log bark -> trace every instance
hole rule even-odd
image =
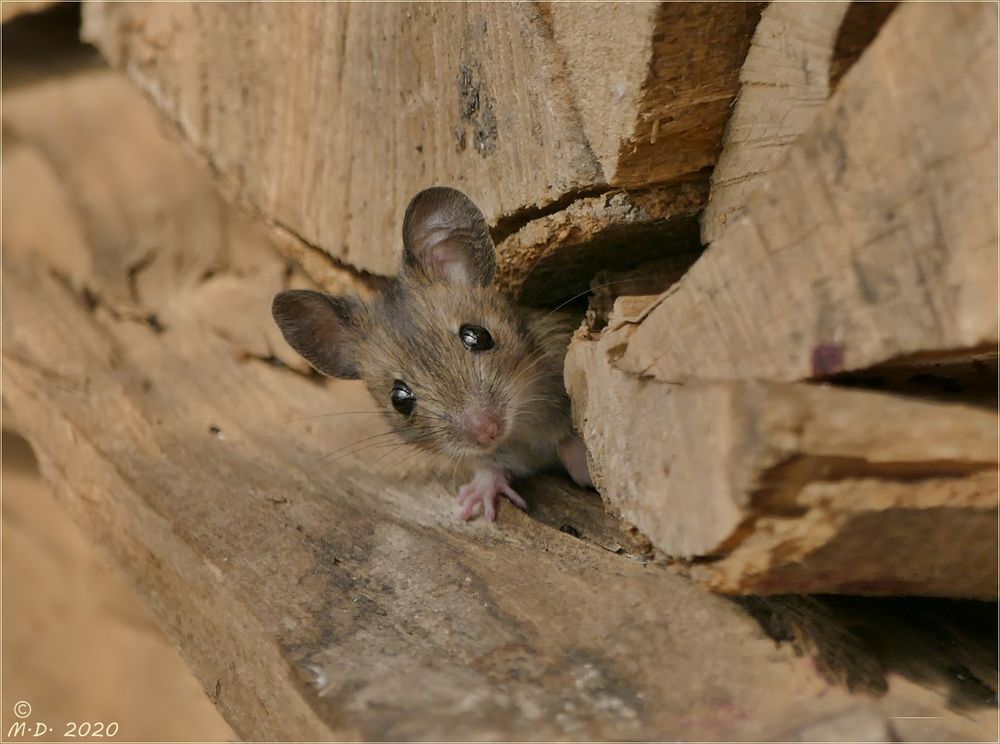
[[[84,33],[115,65],[128,70],[212,166],[229,192],[246,200],[277,225],[340,262],[374,274],[392,275],[397,264],[401,218],[408,199],[421,188],[441,182],[463,188],[481,207],[495,230],[511,289],[520,290],[539,253],[567,253],[559,265],[579,265],[579,243],[561,236],[565,222],[583,210],[593,213],[588,236],[618,263],[630,254],[617,249],[626,239],[649,243],[676,216],[685,227],[703,206],[703,198],[684,208],[644,210],[642,192],[652,190],[646,202],[664,202],[661,190],[693,181],[702,188],[719,152],[739,69],[763,4],[431,5],[319,5],[282,9],[269,5],[113,4],[87,3]],[[624,187],[636,208],[593,210],[586,200],[615,194]],[[572,271],[551,294],[527,299],[545,302],[587,285]],[[502,240],[528,226],[533,250]],[[651,256],[638,250],[632,266]],[[601,265],[593,258],[588,265],[593,274]]]
[[[681,282],[662,297],[629,339],[617,365],[621,370],[675,382],[756,378],[790,382],[909,358],[995,351],[997,343],[997,8],[978,4],[912,5],[898,8],[811,125],[748,199],[746,213],[728,227]]]

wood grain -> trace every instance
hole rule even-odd
[[[565,370],[577,427],[588,445],[592,473],[608,505],[670,556],[700,559],[692,574],[718,592],[763,594],[824,593],[931,595],[996,599],[998,421],[995,409],[904,398],[896,395],[824,386],[746,381],[674,384],[651,377],[638,378],[617,368],[621,331],[635,320],[613,316],[601,336],[579,331],[571,344]]]
[[[625,269],[654,257],[656,235],[691,234],[690,223],[704,199],[687,209],[644,209],[642,203],[664,202],[663,188],[702,189],[718,154],[742,64],[762,3],[562,4],[303,4],[290,8],[264,4],[169,4],[89,2],[84,6],[84,36],[137,81],[213,169],[226,193],[247,203],[299,245],[286,241],[294,255],[310,254],[310,274],[321,281],[329,275],[315,259],[323,253],[343,265],[386,277],[395,271],[400,251],[400,226],[406,203],[420,189],[439,183],[463,188],[482,209],[495,233],[511,291],[520,292],[544,253],[556,279],[551,296],[528,293],[542,303],[586,289],[583,269],[597,271],[601,258]],[[580,240],[565,240],[564,225],[586,211],[591,215],[586,232],[594,256],[580,262]],[[631,208],[593,209],[592,200],[617,199],[624,188]],[[524,228],[531,234],[531,248],[504,240]],[[632,261],[623,246],[633,238],[639,246]]]
[[[587,140],[601,163],[608,184],[631,190],[686,180],[715,164],[732,103],[739,89],[739,72],[765,3],[606,3],[545,3],[546,15],[551,21],[555,41],[566,61],[573,96]]]
[[[954,712],[939,690],[894,677],[882,699],[858,698],[824,680],[812,662],[773,644],[737,604],[709,595],[664,565],[645,561],[650,547],[567,481],[546,477],[523,486],[533,508],[529,515],[503,508],[496,526],[456,521],[449,472],[434,474],[410,452],[377,438],[386,428],[357,382],[325,383],[304,372],[273,332],[266,301],[275,290],[309,281],[271,248],[281,225],[262,226],[226,204],[159,126],[151,109],[124,80],[105,72],[52,78],[4,95],[4,406],[37,446],[46,475],[76,522],[114,557],[177,643],[215,704],[244,739],[784,739],[826,732],[852,739],[874,730],[897,738],[906,724],[909,738],[995,739],[995,709],[981,705]],[[170,9],[164,26],[142,29],[147,38],[168,46]],[[630,286],[654,292],[639,276]]]
[[[851,3],[845,1],[821,3],[771,3],[763,11],[739,76],[739,93],[729,118],[722,150],[711,176],[711,196],[701,219],[702,242],[709,245],[724,231],[726,224],[743,210],[747,198],[763,176],[777,164],[790,146],[807,129],[829,96],[830,65],[841,23]]]
[[[238,736],[248,739],[551,739],[768,738],[852,706],[853,698],[823,680],[808,661],[776,647],[738,606],[706,593],[663,567],[642,562],[642,547],[622,526],[569,484],[525,491],[542,505],[528,515],[502,508],[498,525],[457,521],[448,474],[434,479],[386,446],[361,450],[361,439],[386,431],[379,417],[331,414],[372,410],[358,382],[325,383],[261,356],[249,342],[271,325],[251,304],[227,302],[217,283],[239,277],[238,285],[265,296],[285,285],[284,259],[267,249],[266,232],[203,191],[208,178],[163,137],[151,109],[123,78],[105,72],[72,76],[5,96],[4,200],[21,192],[4,231],[4,400],[39,453],[43,471],[76,521],[108,551],[149,604]],[[153,249],[130,289],[135,257],[155,237]],[[239,241],[244,258],[221,262],[218,251]],[[75,131],[88,132],[88,148],[71,147]],[[104,242],[121,237],[116,252]]]
[[[810,126],[748,199],[746,213],[727,228],[680,283],[665,294],[631,338],[617,363],[622,370],[676,382],[756,378],[790,382],[917,356],[943,357],[997,349],[997,58],[996,7],[978,4],[911,4],[898,8]]]

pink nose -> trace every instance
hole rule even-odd
[[[495,414],[481,409],[466,412],[463,423],[463,427],[470,439],[482,445],[488,445],[494,442],[501,432],[502,428]]]

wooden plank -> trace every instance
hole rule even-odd
[[[631,336],[618,363],[622,370],[672,381],[754,378],[789,381],[863,368],[916,355],[943,355],[997,349],[997,10],[994,5],[960,4],[906,4],[893,13],[872,45],[849,72],[817,118],[749,198],[746,214],[734,221],[678,285],[670,290]]]
[[[29,701],[34,712],[60,734],[74,729],[63,721],[101,721],[119,726],[116,738],[132,741],[235,741],[235,737],[179,655],[174,643],[164,636],[155,617],[70,515],[62,508],[40,476],[37,461],[25,440],[13,433],[11,423],[5,415],[0,443],[3,491],[4,699]],[[0,725],[10,741],[31,737],[33,722],[18,736],[18,719],[11,704],[0,716]]]
[[[638,317],[612,317],[602,335],[577,332],[566,361],[567,386],[574,404],[574,419],[587,444],[596,483],[609,505],[668,555],[700,559],[691,574],[715,590],[730,593],[832,593],[932,595],[997,599],[997,417],[995,408],[905,398],[891,394],[824,386],[746,381],[675,384],[652,377],[638,377],[617,368],[624,329],[642,327]]]
[[[201,190],[206,178],[165,139],[145,102],[126,82],[107,72],[48,82],[5,97],[4,199],[23,195],[4,226],[4,399],[36,449],[47,477],[76,521],[108,551],[159,617],[211,697],[242,739],[272,739],[769,738],[848,708],[854,700],[822,679],[810,663],[774,646],[739,607],[699,589],[662,566],[643,563],[634,539],[570,485],[525,492],[547,503],[529,515],[503,509],[497,527],[456,520],[448,478],[432,481],[386,447],[363,448],[361,439],[386,431],[379,417],[322,414],[372,410],[358,382],[324,382],[264,359],[247,342],[271,324],[246,303],[229,303],[217,283],[231,280],[264,296],[284,286],[284,259],[266,252],[266,233]],[[130,244],[147,237],[157,244],[137,276]],[[216,264],[208,259],[238,240],[261,246]],[[89,147],[73,147],[77,131],[87,132]],[[37,250],[66,234],[60,251]],[[103,240],[127,235],[113,252]],[[192,240],[206,255],[189,255]]]
[[[92,2],[84,6],[84,33],[112,62],[132,75],[212,166],[226,191],[246,201],[302,245],[291,249],[300,256],[315,248],[341,263],[381,276],[394,273],[400,249],[400,220],[411,194],[434,183],[460,186],[481,207],[500,244],[500,261],[511,269],[500,277],[519,292],[539,255],[567,253],[551,262],[555,267],[576,265],[581,243],[561,235],[567,221],[589,211],[588,239],[619,264],[629,256],[619,246],[636,236],[647,246],[666,225],[668,234],[688,228],[692,215],[687,209],[648,209],[645,205],[665,202],[661,190],[694,181],[699,192],[717,156],[741,64],[762,4],[314,4],[287,9],[265,4],[127,4]],[[553,297],[566,296],[587,287],[579,273],[554,271]],[[630,208],[593,208],[593,199],[616,198],[619,186],[629,189]],[[502,240],[524,228],[531,234],[530,245]],[[631,266],[651,257],[646,249]],[[325,273],[313,262],[313,277]]]

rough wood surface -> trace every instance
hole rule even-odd
[[[889,394],[824,386],[743,381],[676,384],[651,376],[639,378],[617,367],[624,338],[649,318],[642,311],[630,317],[612,316],[601,335],[578,331],[567,358],[566,371],[577,426],[587,443],[596,483],[611,506],[668,555],[701,559],[692,574],[715,590],[731,593],[831,593],[934,595],[997,599],[997,417],[995,409],[911,399]],[[613,305],[620,314],[630,306],[620,301]]]
[[[628,256],[617,248],[625,238],[646,240],[676,216],[686,228],[692,216],[686,209],[591,210],[586,200],[626,187],[631,192],[653,190],[647,201],[664,201],[659,188],[694,180],[703,185],[718,154],[740,67],[761,8],[761,3],[565,4],[306,4],[289,9],[267,4],[86,4],[84,33],[114,63],[132,75],[217,172],[223,185],[293,236],[344,263],[375,274],[393,274],[398,259],[400,223],[407,200],[420,189],[439,182],[461,187],[478,203],[501,239],[530,224],[532,251],[522,251],[520,242],[499,247],[512,287],[518,290],[539,253],[567,252],[561,265],[580,265],[577,243],[561,235],[565,223],[582,211],[592,211],[588,234],[619,263]],[[571,271],[553,295],[587,286]]]
[[[107,72],[40,83],[5,96],[4,203],[4,400],[39,452],[44,470],[70,514],[114,557],[175,640],[213,701],[245,739],[768,739],[847,717],[860,701],[820,679],[811,663],[774,646],[738,606],[700,590],[661,566],[641,563],[644,547],[582,492],[565,482],[541,479],[525,490],[534,507],[530,515],[504,509],[498,526],[456,522],[447,480],[429,479],[388,448],[361,449],[363,438],[385,431],[378,417],[323,415],[371,409],[357,382],[324,383],[276,362],[284,353],[267,342],[266,295],[298,278],[268,249],[266,232],[225,206],[158,128],[151,112],[126,82]],[[886,696],[870,700],[896,734],[895,716],[926,716],[930,724],[908,738],[995,739],[990,710],[951,711],[942,695],[892,678]],[[264,307],[231,301],[222,286],[234,284],[260,295]],[[864,725],[837,729],[846,737],[871,727]],[[76,146],[77,131],[89,132],[88,147]],[[238,257],[225,249],[240,242]]]
[[[789,381],[863,368],[902,357],[997,349],[997,7],[989,4],[913,4],[898,8],[808,129],[749,197],[746,213],[733,222],[678,285],[666,293],[631,337],[618,362],[620,369],[666,380],[762,378]]]
[[[843,75],[857,60],[874,38],[895,6],[894,2],[836,2],[818,3],[772,3],[763,11],[740,74],[740,91],[727,126],[723,147],[711,177],[711,197],[702,216],[701,236],[704,244],[710,244],[722,234],[726,225],[740,213],[762,177],[778,164],[790,145],[807,129]]]
[[[236,738],[179,655],[175,644],[161,633],[156,618],[55,498],[40,476],[36,460],[25,440],[14,434],[5,415],[2,434],[3,536],[2,556],[3,600],[2,677],[5,700],[26,700],[49,721],[115,721],[120,725],[117,738],[129,741],[168,741],[233,742]],[[19,719],[10,704],[0,715],[0,723],[8,741],[32,738],[14,735]],[[68,728],[57,724],[55,736],[61,736]]]
[[[688,177],[715,164],[733,99],[737,95],[739,71],[765,3],[555,3],[546,3],[557,46],[565,56],[575,102],[589,143],[601,162],[608,184],[630,189],[647,187]]]
[[[378,462],[386,448],[328,454],[384,430],[379,418],[321,414],[371,409],[358,383],[324,383],[260,359],[247,328],[267,334],[266,295],[284,285],[284,261],[265,252],[266,236],[212,197],[206,182],[161,135],[149,110],[125,80],[102,72],[27,88],[5,98],[4,202],[10,210],[4,237],[4,397],[39,452],[44,470],[73,516],[117,559],[177,642],[206,689],[240,735],[247,739],[410,738],[761,738],[852,704],[801,661],[775,649],[741,610],[631,556],[635,542],[568,485],[534,492],[550,522],[505,509],[498,527],[457,522],[447,486]],[[237,277],[244,288],[260,287],[260,313],[217,296],[214,286]],[[244,262],[260,247],[254,266],[224,262],[219,250],[240,241]],[[74,132],[88,132],[88,147],[77,146]]]
[[[869,2],[851,2],[844,16],[838,33],[829,67],[829,83],[831,90],[835,90],[846,73],[857,61],[878,34],[886,21],[899,4],[898,0],[873,0]]]
[[[788,148],[809,126],[828,97],[830,64],[841,23],[851,2],[841,1],[820,3],[771,3],[763,11],[741,71],[739,95],[728,123],[722,150],[711,176],[711,197],[702,216],[701,236],[704,243],[709,245],[723,232],[725,225],[739,213],[760,179],[778,163]]]
[[[689,266],[700,251],[697,229],[697,216],[704,205],[707,191],[703,182],[694,181],[633,194],[623,190],[578,200],[559,212],[533,220],[499,243],[497,278],[515,297],[528,304],[555,306],[586,289],[596,271],[625,270],[648,260],[674,256],[687,256]]]

